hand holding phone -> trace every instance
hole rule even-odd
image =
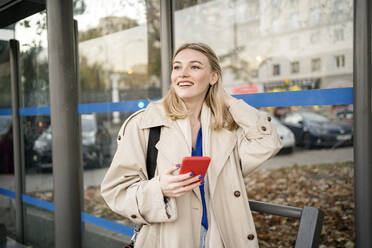
[[[184,157],[181,165],[179,174],[183,174],[192,172],[195,176],[198,175],[202,175],[203,177],[204,178],[208,168],[211,158],[207,156],[194,156],[190,157]]]

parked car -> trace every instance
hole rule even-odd
[[[13,147],[12,126],[12,120],[11,116],[0,116],[0,174],[14,174],[13,157]]]
[[[293,151],[295,144],[295,138],[293,132],[288,128],[284,125],[280,123],[280,121],[276,118],[272,116],[271,117],[271,121],[273,125],[276,129],[279,136],[282,142],[283,146],[282,150],[280,151],[289,152],[293,152]]]
[[[349,123],[352,124],[354,123],[353,110],[354,109],[346,108],[345,109],[341,109],[335,110],[335,115],[338,119]]]
[[[86,115],[82,115],[81,121],[82,129],[82,144],[83,164],[84,168],[94,168],[104,166],[103,159],[104,161],[104,155],[101,151],[101,147],[97,141],[98,131],[96,119],[95,115],[89,114]],[[51,127],[49,126],[39,137],[35,142],[33,147],[34,153],[33,159],[35,163],[37,163],[39,168],[43,170],[47,170],[52,168],[52,136]]]
[[[300,145],[306,148],[310,148],[315,146],[320,147],[334,147],[344,145],[348,145],[352,144],[353,140],[353,128],[351,124],[343,121],[337,120],[331,120],[324,116],[317,113],[300,111],[296,111],[292,112],[289,112],[282,116],[281,121],[284,125],[288,127],[295,134],[296,145]]]

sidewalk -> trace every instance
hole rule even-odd
[[[297,148],[294,153],[288,154],[280,154],[263,163],[260,167],[260,169],[272,169],[285,167],[289,167],[295,165],[301,166],[304,165],[308,165],[323,164],[345,162],[354,161],[353,146],[349,147],[344,147],[333,149],[318,149],[308,150]]]

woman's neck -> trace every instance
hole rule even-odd
[[[194,121],[199,120],[200,120],[200,115],[203,103],[203,101],[198,102],[196,101],[186,102],[185,100],[185,104],[187,109],[190,113],[190,119]]]

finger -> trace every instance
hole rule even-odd
[[[187,186],[181,187],[178,189],[172,192],[176,195],[182,195],[194,189],[195,188],[199,187],[201,184],[201,182],[197,181],[199,182],[196,182]]]
[[[174,183],[181,182],[194,176],[195,175],[191,172],[192,173],[188,173],[176,175],[172,175],[172,176],[169,180]]]
[[[179,185],[180,187],[187,186],[195,182],[199,181],[203,179],[203,176],[201,175],[197,175],[199,176],[195,176],[180,182],[179,181]]]
[[[164,175],[172,175],[172,173],[173,173],[180,168],[176,166],[173,167],[169,168],[164,171]]]

